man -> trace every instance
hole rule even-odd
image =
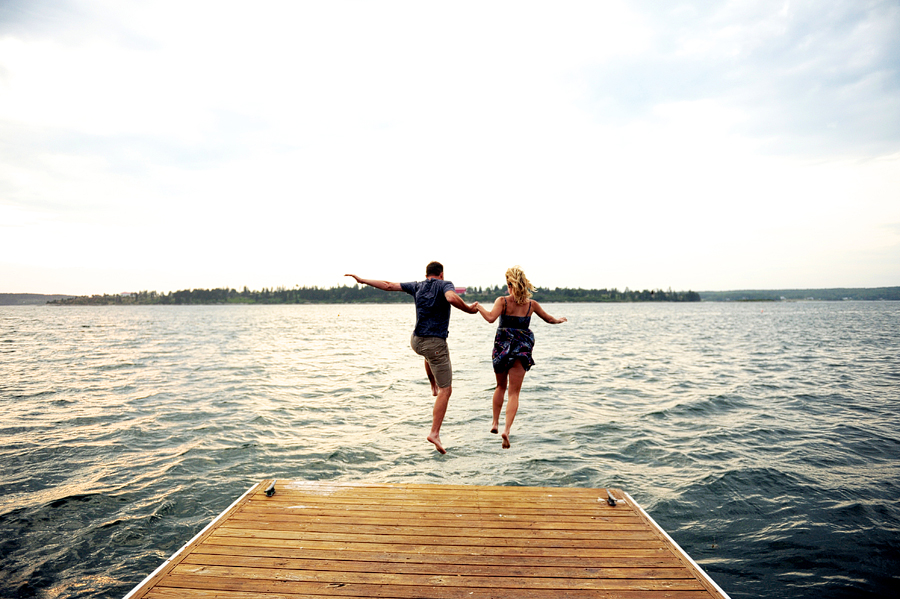
[[[416,325],[411,338],[411,348],[425,359],[425,368],[435,399],[431,432],[427,438],[441,454],[447,453],[440,441],[439,433],[452,391],[452,370],[447,342],[451,305],[470,314],[477,313],[477,302],[468,306],[456,292],[452,282],[444,280],[443,265],[438,262],[430,262],[426,268],[426,277],[425,281],[402,283],[364,279],[352,274],[344,275],[352,277],[359,283],[387,291],[403,291],[415,297],[416,313]]]

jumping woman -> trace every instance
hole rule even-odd
[[[532,356],[534,336],[529,327],[532,314],[536,314],[549,324],[566,323],[566,318],[556,318],[546,313],[537,301],[531,299],[533,287],[519,266],[514,266],[506,271],[506,281],[509,295],[498,297],[490,311],[479,304],[475,304],[479,312],[489,324],[500,318],[500,322],[496,333],[492,354],[492,361],[497,383],[493,396],[493,414],[491,432],[497,434],[499,425],[499,419],[507,389],[509,394],[502,436],[502,448],[510,448],[510,431],[517,411],[520,392],[525,374],[534,363]]]

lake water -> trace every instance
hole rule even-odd
[[[0,307],[0,597],[122,597],[250,486],[265,478],[414,483],[599,487],[616,486],[627,490],[732,597],[879,597],[900,595],[900,302],[799,303],[557,304],[545,308],[570,322],[554,327],[534,318],[536,365],[526,377],[509,451],[489,431],[493,382],[490,353],[494,329],[480,318],[453,311],[450,340],[455,389],[441,435],[449,454],[440,456],[426,440],[432,403],[422,364],[408,346],[414,315],[413,305],[57,307]]]

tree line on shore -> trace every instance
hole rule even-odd
[[[48,303],[55,305],[179,305],[202,304],[319,304],[374,303],[405,303],[414,301],[411,295],[401,292],[386,292],[367,286],[354,285],[325,288],[314,287],[264,288],[258,291],[250,290],[245,286],[241,291],[229,288],[179,290],[166,293],[147,291],[125,294],[109,294],[61,298]],[[548,289],[538,288],[534,294],[534,299],[544,302],[696,302],[701,300],[700,294],[694,291],[650,290],[637,290],[561,288]],[[467,287],[463,298],[468,302],[492,303],[498,296],[506,295],[506,287]]]
[[[791,289],[766,290],[703,291],[702,296],[703,301],[811,301],[900,301],[900,287],[894,287],[860,288]]]

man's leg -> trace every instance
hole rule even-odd
[[[452,371],[446,340],[438,338],[420,338],[413,336],[412,342],[414,351],[425,358],[425,367],[435,398],[432,427],[427,440],[433,444],[440,453],[444,454],[446,451],[440,441],[439,433],[448,405],[451,393]]]
[[[435,378],[427,359],[426,358],[425,365],[426,373],[430,383],[432,391],[432,396],[437,396],[439,392],[439,389]]]
[[[433,419],[431,431],[426,439],[433,444],[440,453],[445,454],[446,452],[440,441],[439,433],[448,405],[452,391],[452,387],[439,388],[433,409]]]

